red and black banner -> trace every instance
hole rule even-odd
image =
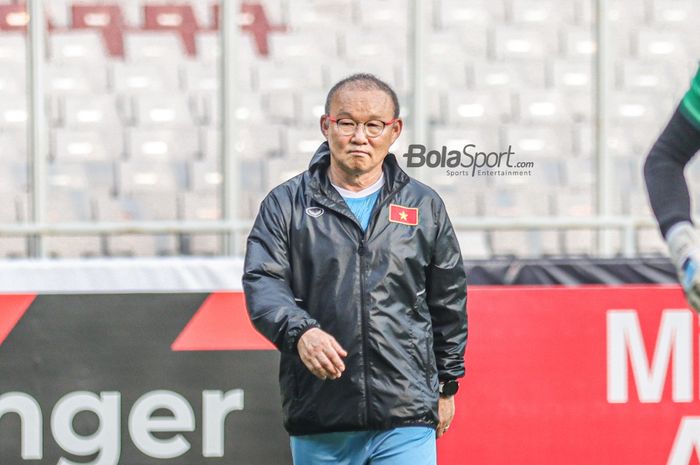
[[[0,295],[0,464],[193,465],[221,464],[290,465],[288,437],[281,425],[281,410],[277,380],[278,353],[250,326],[241,292],[84,295]],[[677,286],[473,287],[469,289],[470,340],[467,349],[467,374],[456,397],[456,417],[448,433],[438,441],[438,465],[585,464],[697,465],[700,448],[700,323]]]
[[[71,463],[200,465],[213,464],[291,464],[287,434],[282,427],[279,390],[277,382],[278,354],[271,345],[253,330],[245,312],[241,293],[175,293],[161,294],[81,295],[0,295],[0,464],[57,464],[62,457]]]

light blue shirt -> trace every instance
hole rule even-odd
[[[343,198],[353,214],[360,224],[364,232],[367,229],[373,209],[379,195],[380,190],[384,183],[384,175],[382,174],[378,180],[370,186],[358,192],[353,192],[335,185],[333,185]]]
[[[343,197],[352,212],[361,225],[364,232],[366,230],[369,223],[371,214],[378,197],[379,191],[377,191],[364,197],[358,198]]]

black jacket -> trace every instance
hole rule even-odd
[[[466,281],[459,246],[442,200],[432,189],[405,175],[391,153],[383,160],[384,183],[365,233],[339,193],[331,185],[326,174],[331,159],[328,144],[322,144],[314,156],[308,170],[273,189],[263,201],[247,243],[243,282],[248,311],[255,327],[281,350],[280,377],[285,427],[291,435],[388,428],[405,425],[437,425],[438,380],[460,378],[464,373],[464,355],[467,336]],[[338,380],[319,380],[306,369],[296,351],[296,344],[303,331],[317,326],[335,337],[348,354],[344,361],[347,369]],[[408,207],[417,209],[417,225],[390,222],[390,207]]]

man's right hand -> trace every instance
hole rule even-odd
[[[338,379],[346,368],[341,358],[347,357],[347,353],[340,345],[333,336],[318,328],[312,328],[304,333],[298,340],[297,345],[298,352],[303,363],[315,376],[322,380],[331,379]]]
[[[672,261],[676,267],[679,279],[688,300],[690,304],[696,311],[700,312],[700,239],[693,225],[687,222],[683,222],[675,225],[669,230],[667,240]]]

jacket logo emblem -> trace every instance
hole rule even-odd
[[[405,207],[400,205],[394,204],[389,204],[389,221],[392,222],[412,226],[418,225],[418,209],[416,208]]]
[[[305,211],[307,215],[312,216],[310,217],[317,218],[324,214],[324,209],[320,207],[307,207]]]

